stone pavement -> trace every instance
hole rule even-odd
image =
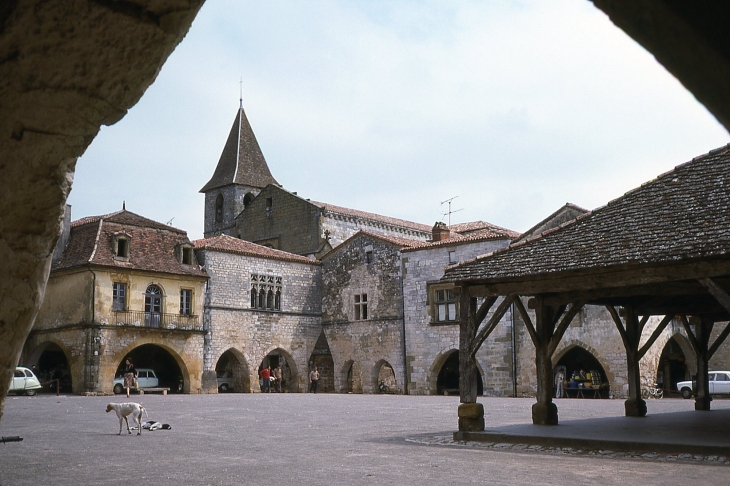
[[[0,444],[0,484],[4,486],[31,484],[75,485],[110,484],[160,485],[237,484],[589,484],[619,484],[637,481],[646,484],[725,484],[730,470],[726,456],[643,451],[636,453],[566,447],[554,444],[534,445],[523,443],[453,441],[458,398],[436,396],[267,394],[228,394],[224,395],[148,395],[132,398],[148,407],[149,419],[171,424],[173,429],[118,436],[116,416],[104,412],[106,403],[126,398],[65,396],[9,397],[0,427],[0,436],[23,436],[23,442]],[[644,428],[642,434],[657,434],[661,441],[673,439],[675,422],[689,417],[688,424],[677,423],[679,435],[690,433],[694,441],[708,433],[708,444],[730,435],[726,422],[730,401],[714,400],[712,412],[694,412],[692,400],[668,399],[649,402],[647,422],[656,419],[657,428]],[[598,437],[635,429],[617,425],[623,413],[622,400],[558,400],[561,426],[540,428],[548,435],[563,430],[594,428]],[[480,398],[485,407],[487,425],[510,430],[528,429],[533,399]],[[691,417],[707,425],[716,417],[718,426],[703,430]]]

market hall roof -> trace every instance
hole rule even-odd
[[[279,185],[272,175],[241,104],[212,178],[208,182],[200,191],[201,193],[232,184],[237,184],[263,188],[269,184]]]
[[[566,282],[565,278],[590,273],[601,276],[581,283],[586,287],[608,287],[622,279],[624,285],[677,279],[677,267],[687,269],[681,277],[689,279],[724,275],[727,270],[718,261],[730,262],[730,145],[712,151],[665,173],[601,207],[533,238],[515,243],[504,249],[447,269],[443,279],[447,281],[495,285],[508,282],[544,281],[543,290],[564,291],[576,286],[576,281]],[[699,262],[705,265],[692,271],[689,267]],[[629,280],[626,271],[635,271]]]
[[[60,260],[53,265],[52,271],[57,271],[93,265],[117,268],[127,270],[137,270],[191,276],[207,277],[206,273],[200,269],[194,260],[189,264],[182,264],[179,252],[182,245],[189,245],[192,250],[192,245],[185,231],[151,220],[126,210],[116,212],[101,216],[86,217],[72,222],[70,236]],[[122,234],[129,238],[129,257],[122,260],[115,257],[112,240]]]

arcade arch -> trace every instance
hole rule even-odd
[[[395,372],[392,366],[387,360],[381,359],[375,365],[373,369],[373,392],[376,393],[385,393],[383,392],[393,393],[397,391],[397,384]],[[381,383],[383,387],[381,390]]]
[[[601,397],[608,397],[610,390],[610,379],[607,375],[606,370],[595,355],[584,347],[576,343],[572,343],[563,349],[555,358],[553,371],[556,376],[559,370],[563,370],[565,380],[569,382],[576,381],[576,387],[581,380],[570,380],[574,376],[579,376],[582,370],[587,377],[590,373],[590,380],[597,386],[599,382],[601,387],[599,391]],[[568,385],[573,387],[572,383]]]
[[[689,364],[693,362],[691,352],[691,346],[688,340],[681,334],[677,333],[669,338],[663,348],[657,364],[654,380],[665,392],[678,392],[677,383],[681,381],[691,380],[691,370]]]
[[[46,383],[52,380],[59,379],[59,391],[65,393],[71,393],[73,389],[73,376],[67,354],[60,344],[54,341],[45,341],[37,346],[29,356],[26,365],[30,367],[36,366],[35,372],[41,383]],[[55,391],[55,383],[51,388]]]
[[[251,393],[251,373],[247,362],[243,354],[238,350],[231,348],[223,353],[219,358],[215,367],[218,391],[223,393],[228,392],[247,393]]]
[[[120,376],[123,372],[125,359],[129,358],[137,369],[144,368],[153,369],[157,377],[161,388],[169,388],[170,393],[188,393],[190,389],[190,377],[183,360],[172,350],[157,344],[141,344],[133,347],[122,354],[118,362],[114,376]]]
[[[281,348],[276,348],[268,353],[260,363],[256,371],[257,375],[265,367],[270,366],[272,371],[278,366],[282,366],[282,377],[281,391],[284,393],[293,393],[299,391],[299,374],[294,360],[291,354]],[[272,387],[272,391],[276,388],[277,387]]]
[[[431,391],[439,395],[459,394],[459,352],[456,348],[441,354],[435,359],[431,369]],[[477,361],[477,395],[483,395],[483,373]]]

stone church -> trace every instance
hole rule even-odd
[[[23,350],[22,364],[37,366],[42,375],[58,374],[73,393],[111,392],[112,380],[124,359],[131,356],[139,367],[155,368],[163,387],[188,393],[259,392],[258,373],[262,367],[283,367],[282,392],[306,392],[309,373],[316,365],[321,375],[319,391],[360,393],[457,394],[459,386],[459,313],[453,285],[441,281],[446,267],[538,238],[591,212],[568,203],[522,234],[481,221],[446,226],[443,222],[431,226],[307,199],[283,188],[272,175],[244,111],[240,105],[214,173],[200,191],[205,194],[204,239],[190,242],[184,232],[126,211],[70,222],[70,207],[63,236],[59,242],[43,307]],[[569,374],[584,368],[604,384],[597,396],[626,396],[626,355],[611,317],[604,308],[587,306],[574,318],[554,354],[554,368]],[[535,393],[534,347],[520,317],[510,308],[476,354],[480,395],[525,396]],[[681,323],[671,321],[641,362],[643,381],[660,383],[668,391],[695,372],[693,352]],[[712,364],[726,369],[729,353],[723,347]],[[647,339],[659,323],[650,320],[645,329]]]

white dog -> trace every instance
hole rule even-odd
[[[128,420],[128,416],[131,415],[133,419],[133,424],[135,421],[137,425],[136,427],[138,431],[137,435],[141,435],[142,429],[142,415],[143,411],[147,417],[146,409],[141,404],[132,402],[126,403],[108,403],[106,411],[107,413],[113,410],[115,411],[119,420],[119,436],[122,432],[122,421],[124,420],[127,425],[127,429],[130,435],[132,433],[129,426]]]

